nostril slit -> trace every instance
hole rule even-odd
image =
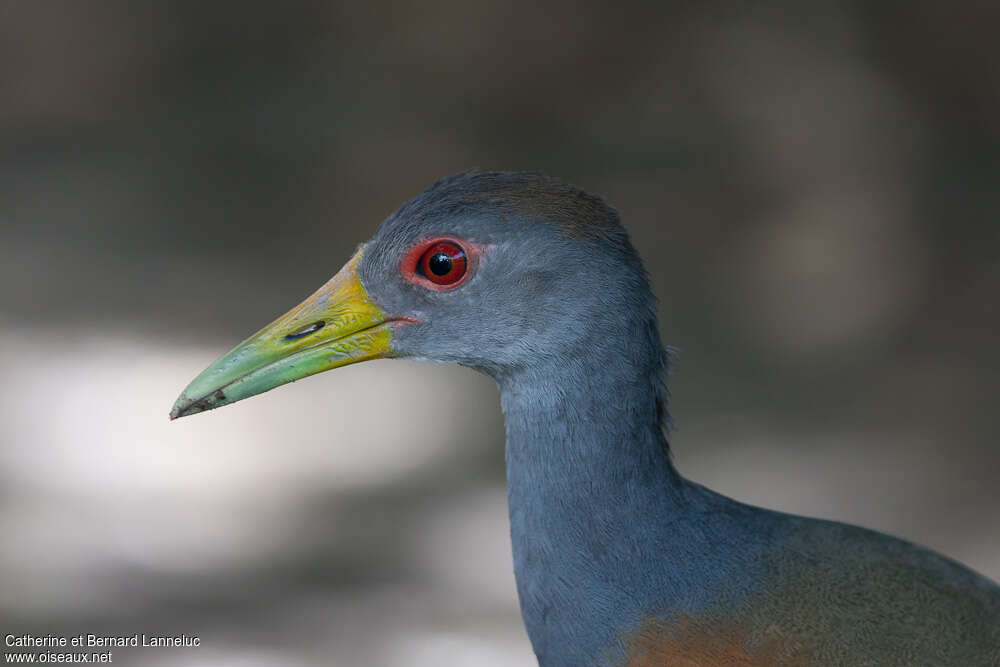
[[[299,339],[314,333],[325,326],[325,321],[321,320],[305,326],[291,333],[287,334],[284,338],[284,340],[289,341]]]

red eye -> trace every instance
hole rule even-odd
[[[430,246],[423,254],[418,263],[418,271],[430,281],[438,285],[455,285],[465,277],[468,267],[468,261],[464,249],[456,243],[449,241],[440,241]]]

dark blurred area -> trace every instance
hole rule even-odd
[[[383,361],[336,371],[214,413],[170,424],[166,415],[176,395],[205,365],[326,281],[391,210],[441,176],[468,168],[544,170],[602,195],[619,208],[656,286],[665,341],[680,351],[671,383],[675,457],[683,473],[721,492],[767,507],[861,523],[935,548],[1000,579],[1000,434],[995,405],[1000,375],[1000,67],[1000,3],[979,1],[887,3],[369,3],[0,2],[0,633],[199,634],[201,648],[116,651],[116,663],[141,665],[530,665],[533,657],[520,623],[510,566],[503,477],[503,429],[495,386],[470,370]]]

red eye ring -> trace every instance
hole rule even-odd
[[[417,271],[420,275],[436,285],[445,286],[451,286],[456,284],[464,278],[468,270],[468,259],[465,250],[455,242],[443,240],[433,244],[426,249],[418,261],[417,266]]]

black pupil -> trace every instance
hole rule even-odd
[[[431,272],[438,276],[442,276],[446,275],[452,270],[453,262],[451,257],[447,254],[443,252],[437,252],[428,260],[428,267]]]

